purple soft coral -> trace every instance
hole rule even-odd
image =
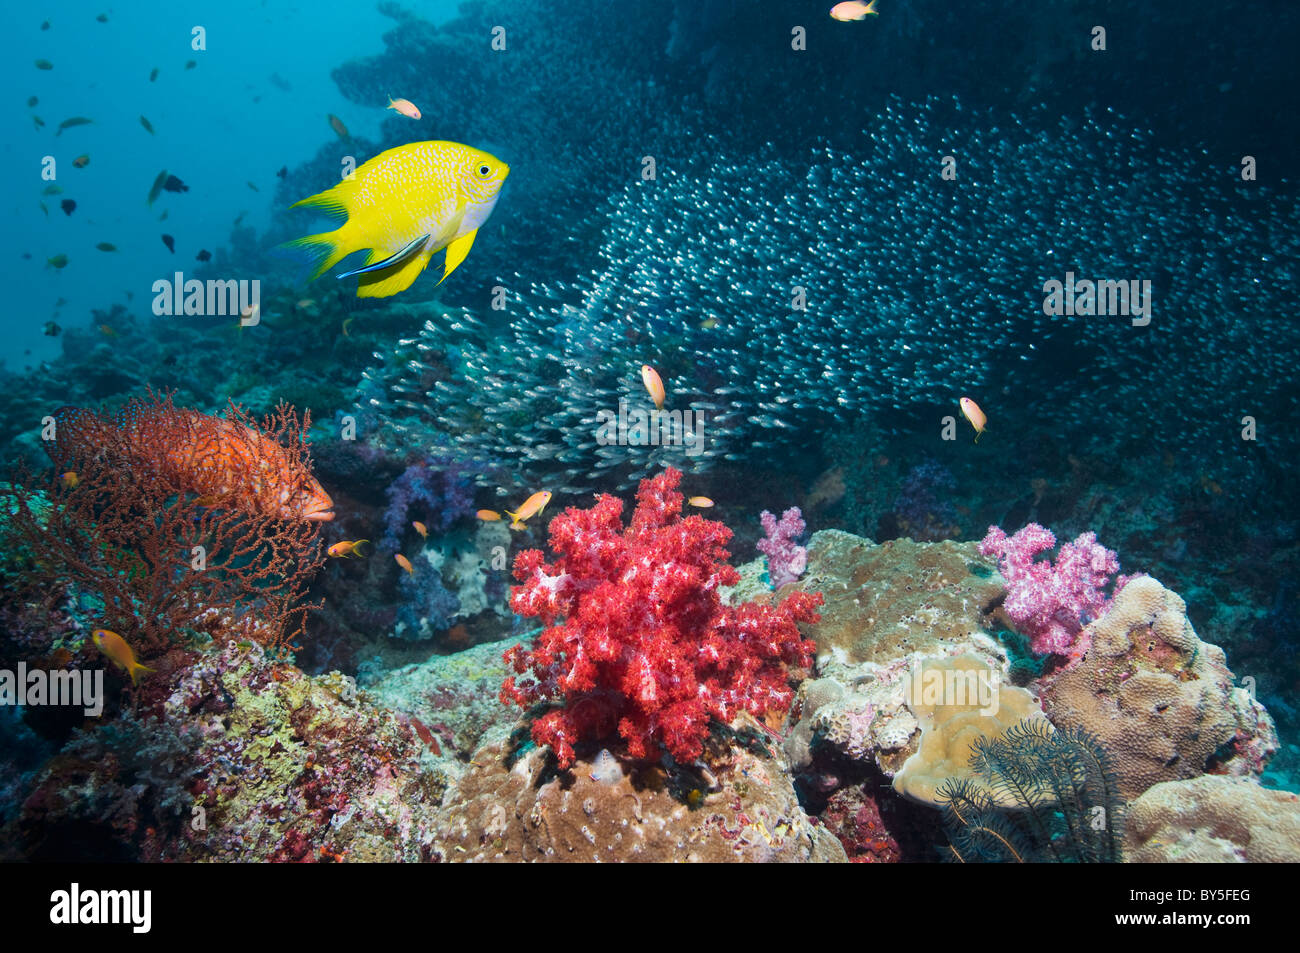
[[[1010,537],[1000,528],[992,525],[979,547],[981,554],[999,557],[999,568],[1007,583],[1007,595],[1003,608],[1019,631],[1030,638],[1033,651],[1040,654],[1073,655],[1081,648],[1075,643],[1085,624],[1103,614],[1110,608],[1113,597],[1131,577],[1121,576],[1115,581],[1113,592],[1109,595],[1104,590],[1119,567],[1117,555],[1097,543],[1095,532],[1083,533],[1072,543],[1062,545],[1054,563],[1051,559],[1036,561],[1038,555],[1053,549],[1058,541],[1053,533],[1039,524],[1031,523]]]
[[[467,466],[445,458],[437,457],[418,462],[408,467],[386,491],[389,501],[384,517],[385,533],[378,546],[388,552],[396,552],[400,547],[402,537],[410,527],[409,519],[412,509],[432,533],[443,533],[458,519],[468,516],[472,511],[472,486]]]
[[[774,588],[779,589],[788,583],[796,581],[807,567],[807,549],[795,543],[795,539],[804,533],[806,526],[799,507],[792,507],[785,511],[779,522],[771,512],[764,510],[760,517],[767,537],[757,542],[757,548],[767,556],[769,578]]]

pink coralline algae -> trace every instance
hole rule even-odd
[[[1009,537],[1000,527],[991,526],[978,548],[982,554],[999,558],[999,569],[1006,581],[1007,595],[1002,607],[1018,630],[1030,638],[1034,653],[1075,656],[1084,648],[1075,644],[1085,625],[1108,611],[1114,597],[1131,577],[1119,576],[1109,594],[1105,590],[1119,567],[1117,554],[1097,543],[1095,532],[1082,533],[1074,542],[1062,545],[1055,559],[1036,560],[1037,556],[1056,547],[1057,540],[1052,532],[1033,522]]]
[[[807,567],[807,549],[795,543],[795,539],[802,535],[807,527],[798,506],[786,510],[779,521],[771,512],[764,510],[760,516],[766,537],[757,543],[757,548],[767,556],[768,572],[773,588],[777,589],[798,579]]]
[[[719,589],[739,583],[739,572],[727,562],[731,531],[721,523],[695,515],[682,518],[681,472],[673,469],[641,482],[630,526],[622,525],[623,501],[603,493],[591,509],[568,508],[549,524],[549,542],[558,559],[548,564],[541,550],[522,551],[516,558],[511,606],[518,615],[539,618],[546,627],[531,649],[518,645],[504,655],[515,673],[502,684],[501,700],[527,707],[538,702],[564,702],[532,723],[532,736],[539,745],[551,745],[562,768],[574,762],[576,742],[606,737],[617,729],[633,758],[655,758],[664,750],[682,762],[699,758],[712,720],[728,724],[743,710],[755,716],[786,710],[793,697],[787,667],[811,665],[815,643],[801,637],[796,622],[817,622],[821,593],[794,593],[777,605],[724,605]]]

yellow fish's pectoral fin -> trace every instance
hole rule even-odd
[[[439,281],[439,285],[464,261],[472,247],[477,233],[477,228],[456,239],[447,245],[443,277]]]
[[[407,289],[426,267],[433,252],[426,249],[408,258],[392,268],[381,271],[359,274],[357,297],[387,297]],[[381,252],[374,251],[371,257],[380,260],[384,257]]]

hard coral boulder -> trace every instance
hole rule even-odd
[[[794,588],[824,594],[821,621],[807,631],[817,644],[818,664],[829,658],[848,663],[864,662],[887,663],[915,651],[932,651],[938,654],[965,647],[972,632],[983,630],[982,614],[1002,595],[1002,582],[991,559],[979,554],[975,543],[920,543],[904,538],[879,544],[841,531],[825,530],[814,534],[808,546],[808,568]]]
[[[1120,794],[1133,799],[1157,783],[1195,777],[1202,774],[1257,775],[1279,744],[1272,718],[1245,688],[1237,686],[1220,647],[1200,641],[1187,617],[1184,601],[1151,577],[1138,577],[1125,586],[1106,615],[1089,625],[1084,634],[1091,646],[1082,660],[1048,678],[1043,694],[1047,715],[1057,727],[1081,727],[1095,734],[1114,761]]]
[[[978,657],[1005,682],[1009,661],[1006,649],[985,630],[984,610],[1002,594],[1001,583],[989,559],[979,555],[973,543],[917,543],[905,539],[879,544],[841,531],[829,530],[815,533],[810,543],[807,573],[794,588],[811,587],[824,592],[826,602],[819,622],[807,626],[806,633],[817,645],[817,677],[801,683],[791,714],[785,749],[797,772],[812,768],[820,751],[849,762],[870,761],[891,779],[916,750],[919,723],[904,699],[907,673],[927,660],[957,655]]]
[[[480,748],[471,762],[472,768],[448,791],[436,833],[438,858],[449,861],[640,862],[720,862],[743,861],[794,862],[843,861],[847,859],[839,840],[805,814],[795,794],[784,757],[731,746],[709,771],[713,783],[683,792],[657,763],[634,768],[616,762],[606,750],[594,757],[579,755],[568,772],[555,773],[543,748],[532,747],[510,767],[505,745],[498,743]]]
[[[1249,779],[1206,775],[1192,779],[1157,783],[1129,805],[1126,820],[1125,860],[1131,862],[1300,862],[1300,794],[1268,789]]]

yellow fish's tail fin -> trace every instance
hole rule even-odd
[[[284,243],[279,247],[293,251],[304,253],[312,269],[306,281],[314,281],[339,262],[357,249],[349,246],[346,233],[349,227],[345,224],[334,231],[307,236]]]
[[[509,528],[513,530],[521,530],[526,528],[525,524],[519,520],[518,512],[504,511],[506,516],[510,518]]]
[[[423,250],[391,268],[380,271],[359,274],[357,297],[387,297],[407,289],[426,267],[432,254],[431,250]],[[367,264],[375,264],[387,257],[382,251],[374,250]]]
[[[292,251],[305,253],[312,268],[308,281],[314,281],[345,257],[364,246],[350,244],[352,222],[348,221],[333,231],[308,236],[284,243],[280,247]],[[355,196],[359,182],[354,178],[344,180],[331,188],[294,203],[290,208],[309,208],[331,215],[351,215]]]
[[[355,542],[351,548],[350,555],[356,555],[359,559],[362,555],[360,551],[362,545],[370,541],[366,539],[360,539]]]
[[[133,686],[138,684],[139,676],[142,673],[156,673],[156,669],[144,665],[132,659],[129,671]]]
[[[464,261],[471,249],[478,230],[475,229],[447,244],[443,276],[439,281],[439,285]]]

